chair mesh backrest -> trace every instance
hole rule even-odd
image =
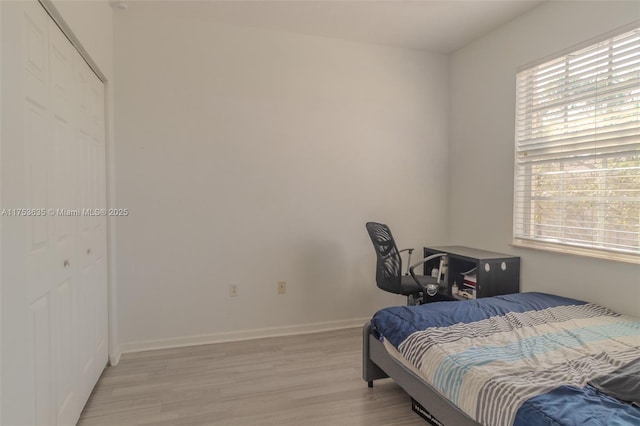
[[[401,289],[402,260],[388,225],[372,222],[367,222],[366,227],[375,249],[377,258],[376,281],[378,287],[388,292],[399,293]]]

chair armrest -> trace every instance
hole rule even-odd
[[[410,273],[409,268],[409,267],[411,263],[411,257],[412,253],[414,250],[414,248],[409,248],[405,249],[399,250],[398,254],[406,251],[408,252],[407,267],[407,272],[404,274],[407,275]]]
[[[426,257],[420,261],[410,266],[409,271],[411,275],[417,283],[418,281],[415,275],[414,270],[416,267],[421,265],[431,260],[438,258],[446,257],[448,255],[445,253],[438,253]],[[440,281],[440,267],[439,270],[437,280],[438,284]]]

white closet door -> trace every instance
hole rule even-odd
[[[92,210],[92,214],[81,215],[79,223],[80,284],[78,296],[80,301],[80,316],[82,320],[79,324],[82,388],[82,394],[85,401],[99,377],[107,361],[108,354],[107,339],[107,315],[106,218],[104,214],[105,202],[104,132],[104,85],[76,51],[74,66],[74,75],[76,80],[78,123],[76,130],[79,142],[80,198],[81,208]]]
[[[102,216],[82,216],[82,209],[105,208],[104,107],[104,86],[37,1],[2,2],[2,37],[3,81],[3,105],[16,105],[8,114],[3,108],[3,136],[1,157],[3,174],[2,184],[3,208],[47,209],[65,209],[81,212],[77,215],[26,215],[3,217],[2,252],[2,352],[0,358],[2,365],[1,424],[22,425],[74,425],[107,361],[107,301],[106,218]]]
[[[98,380],[108,360],[108,293],[107,238],[107,216],[103,213],[107,211],[106,190],[106,167],[105,86],[93,72],[91,78],[92,82],[90,87],[91,96],[93,131],[92,136],[96,152],[96,166],[93,172],[95,176],[95,198],[96,208],[100,209],[101,215],[97,216],[94,225],[93,245],[84,251],[95,264],[95,269],[97,274],[95,299],[96,303],[96,363],[97,367],[94,384]]]
[[[57,281],[54,277],[61,277],[65,265],[54,262],[56,258],[50,217],[25,216],[24,220],[26,229],[26,279],[28,295],[26,302],[28,321],[24,336],[28,343],[27,365],[31,370],[27,372],[26,381],[32,376],[33,385],[28,403],[32,410],[26,420],[32,419],[34,425],[47,425],[56,424],[54,386],[54,352],[53,348],[55,320],[52,307]],[[51,180],[53,173],[51,159],[53,154],[50,125],[51,119],[49,58],[48,15],[35,3],[24,4],[23,23],[23,48],[24,120],[25,208],[37,209],[51,205]],[[19,283],[5,283],[9,285],[19,285]]]
[[[79,407],[77,356],[76,346],[78,341],[74,326],[82,319],[78,317],[77,282],[77,216],[56,216],[51,219],[54,249],[54,291],[53,295],[54,343],[55,386],[57,417],[57,424],[74,424]],[[51,168],[50,207],[58,209],[78,209],[78,187],[79,165],[78,144],[73,130],[75,120],[74,111],[75,97],[73,75],[74,48],[55,24],[49,19],[49,60],[50,64],[52,116],[51,143],[53,151]]]

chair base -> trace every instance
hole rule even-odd
[[[434,302],[447,301],[453,301],[458,300],[451,296],[445,293],[437,293],[436,295],[432,296],[425,295],[423,292],[419,294],[407,295],[407,306],[413,306],[425,304]]]
[[[422,293],[417,295],[407,295],[407,306],[414,306],[423,304],[423,297]]]

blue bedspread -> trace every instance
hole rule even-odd
[[[393,345],[402,355],[426,380],[470,416],[485,425],[541,426],[546,425],[599,425],[640,426],[640,409],[610,397],[587,385],[587,381],[640,357],[640,320],[622,316],[602,307],[576,300],[540,293],[522,293],[470,301],[440,302],[414,307],[394,307],[381,310],[372,319],[372,330]]]

